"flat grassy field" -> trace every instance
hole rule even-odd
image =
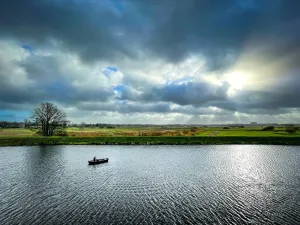
[[[82,136],[80,137],[89,136],[151,136],[204,136],[213,137],[217,136],[222,137],[238,136],[245,137],[264,137],[279,136],[300,137],[300,133],[299,131],[293,134],[289,134],[289,133],[285,131],[286,127],[276,127],[274,131],[262,131],[263,126],[256,126],[254,127],[249,127],[241,128],[235,127],[227,129],[224,129],[224,127],[197,127],[197,129],[193,130],[190,128],[184,128],[180,127],[176,128],[172,127],[172,128],[163,127],[163,128],[158,127],[128,128],[116,128],[112,129],[100,128],[83,128],[85,129],[77,128],[67,128],[68,136]]]
[[[117,128],[79,128],[71,127],[66,129],[67,133],[67,136],[80,137],[117,136],[213,136],[211,137],[218,136],[229,136],[256,137],[283,136],[300,137],[300,133],[298,130],[295,134],[290,134],[285,131],[285,127],[276,127],[274,131],[262,131],[262,127],[255,127],[237,128],[223,129],[223,127],[197,127],[197,129],[192,130],[189,128],[184,128],[180,127],[176,128],[158,127],[133,127],[125,128],[127,127]],[[38,129],[14,128],[7,128],[9,129],[2,128],[0,131],[0,137],[23,137],[38,136],[36,133]]]
[[[60,144],[285,144],[300,145],[300,134],[299,130],[295,133],[291,134],[285,131],[285,127],[276,127],[274,131],[262,131],[262,127],[255,127],[237,128],[237,127],[226,129],[223,127],[210,127],[184,128],[180,127],[176,128],[172,127],[145,127],[100,128],[66,128],[67,136],[58,136],[45,138],[37,134],[37,129],[26,129],[22,128],[6,129],[0,129],[0,146],[19,145]]]
[[[33,136],[37,131],[38,130],[34,130],[19,128],[3,128],[1,129],[0,130],[0,137],[24,137],[28,136],[26,137]]]

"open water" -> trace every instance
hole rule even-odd
[[[221,146],[47,146],[25,147],[6,147],[0,148],[0,224],[281,224],[300,224],[300,147],[231,145]],[[88,166],[87,160],[94,158],[109,157],[109,163],[95,166]]]

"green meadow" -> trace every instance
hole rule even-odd
[[[299,136],[300,138],[300,132],[298,131],[292,134],[286,132],[286,128],[284,127],[275,127],[274,131],[263,131],[261,130],[265,127],[261,126],[256,126],[258,127],[235,128],[224,129],[224,127],[211,127],[207,128],[202,132],[201,132],[197,135],[202,136],[220,136],[224,137],[229,136],[233,136],[254,137],[269,137],[273,136],[277,137],[282,136],[291,136],[295,137]]]
[[[36,129],[18,128],[0,129],[0,146],[33,145],[45,145],[88,144],[166,144],[170,145],[191,144],[271,144],[294,145],[300,145],[300,131],[291,134],[287,132],[285,127],[277,127],[272,131],[262,131],[263,127],[246,127],[244,128],[234,127],[155,127],[128,127],[106,128],[67,128],[66,132],[63,136],[43,137],[38,134]]]

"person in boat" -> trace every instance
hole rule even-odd
[[[96,161],[96,155],[94,158],[94,161]]]

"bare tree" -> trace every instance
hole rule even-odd
[[[33,117],[36,121],[36,122],[41,129],[43,136],[51,136],[53,135],[55,130],[60,127],[64,125],[66,122],[66,114],[55,106],[54,104],[48,102],[44,102],[34,109],[33,112],[32,119]]]
[[[86,124],[84,123],[86,122],[82,122],[80,125],[80,129],[84,130],[82,129],[84,129]]]

